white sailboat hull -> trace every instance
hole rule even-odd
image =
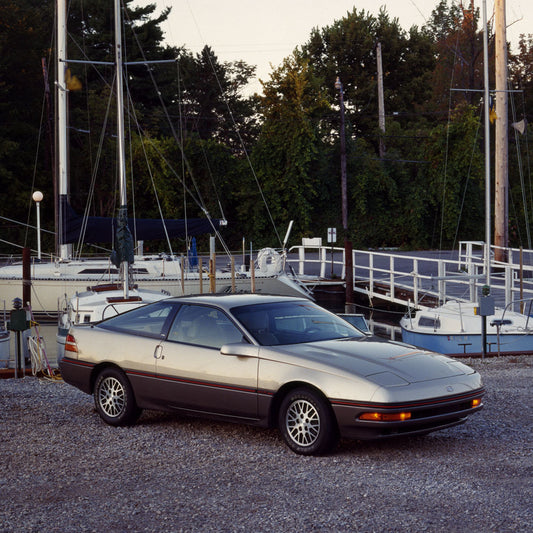
[[[32,268],[32,309],[34,313],[46,313],[55,314],[63,301],[71,297],[77,292],[85,292],[88,287],[103,283],[117,283],[119,279],[118,274],[109,274],[109,263],[104,261],[94,262],[89,260],[85,262],[35,264]],[[143,289],[155,291],[165,290],[171,296],[177,296],[209,292],[209,276],[204,272],[201,285],[199,272],[186,273],[184,281],[177,270],[178,262],[150,261],[139,265],[134,276],[136,285]],[[259,273],[254,278],[255,292],[268,294],[310,297],[309,293],[296,282],[283,273],[267,276]],[[22,265],[0,268],[0,298],[5,301],[6,307],[10,308],[13,299],[22,297]],[[217,272],[215,287],[216,292],[232,292],[232,273]],[[251,292],[252,282],[249,273],[236,275],[235,288],[236,292]],[[146,273],[137,273],[146,266]]]

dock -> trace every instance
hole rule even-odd
[[[486,284],[487,277],[483,258],[484,244],[476,241],[462,241],[456,251],[435,251],[405,252],[394,250],[353,250],[353,292],[364,299],[372,307],[387,304],[392,304],[405,308],[427,309],[453,299],[464,302],[477,301],[481,290]],[[491,246],[490,294],[495,297],[496,305],[525,313],[533,300],[533,250],[506,248],[507,262],[495,261],[495,246]],[[316,291],[335,286],[344,286],[345,272],[344,248],[323,246],[312,238],[313,244],[306,242],[290,248],[286,263],[296,276]]]

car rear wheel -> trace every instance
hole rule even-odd
[[[338,438],[338,431],[334,417],[330,407],[324,398],[317,393],[307,389],[296,389],[288,393],[281,403],[278,422],[279,428],[286,443],[294,452],[304,455],[317,455],[327,453],[336,445]]]
[[[114,426],[120,426],[129,425],[134,424],[142,411],[137,407],[135,400],[132,387],[124,373],[117,369],[109,368],[102,371],[98,376],[94,390],[94,400],[97,411],[102,419],[107,423]]]

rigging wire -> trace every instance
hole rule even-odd
[[[177,92],[178,90],[178,102],[182,102],[182,83],[180,67],[178,60],[176,64]],[[182,107],[180,104],[178,107],[179,131],[179,136],[180,134],[179,142],[183,144],[184,137],[183,124]],[[187,209],[186,193],[185,189],[182,184],[183,210],[186,221],[188,212]],[[185,226],[185,232],[186,246],[189,251],[189,248],[188,223]],[[181,171],[183,176],[185,176],[185,165],[182,157],[181,164]],[[190,263],[188,260],[187,263],[186,268],[189,269]]]
[[[241,135],[227,98],[222,88],[220,80],[212,62],[212,58],[209,54],[208,58],[221,94],[223,96],[224,102],[227,108],[233,125],[242,148],[244,154],[259,191],[269,218],[279,243],[281,247],[283,243],[274,221],[274,220],[266,199],[264,192],[254,168],[253,167],[249,154]]]
[[[92,171],[90,184],[86,203],[82,220],[82,228],[81,228],[76,249],[75,256],[81,257],[82,249],[86,232],[90,211],[90,207],[94,200],[96,181],[100,160],[103,152],[103,146],[105,138],[105,134],[111,106],[112,102],[112,95],[113,91],[111,90],[108,98],[106,110],[102,127],[94,166]],[[113,80],[113,87],[115,83]]]
[[[219,90],[229,114],[232,124],[235,129],[236,134],[253,177],[258,188],[264,205],[280,246],[282,245],[282,241],[266,199],[265,194],[254,169],[247,149],[246,148],[227,98],[223,90],[221,82],[219,78],[212,60],[212,56],[208,55],[208,60],[217,83]],[[168,120],[175,139],[178,139],[173,125],[168,113],[167,109],[162,100],[160,91],[157,91],[166,116]],[[146,59],[142,49],[134,32],[135,38],[145,61]],[[227,249],[218,231],[216,232],[225,249]],[[194,180],[189,164],[188,169],[192,179]],[[149,71],[153,83],[156,85],[155,81],[151,72]],[[185,158],[183,151],[183,147],[179,146],[182,151],[182,157]],[[207,213],[204,206],[204,212]]]
[[[446,197],[447,174],[448,170],[448,160],[450,136],[451,115],[452,95],[451,87],[453,87],[454,75],[454,69],[456,56],[454,56],[454,60],[452,68],[452,73],[450,81],[449,101],[446,131],[445,154],[443,173],[442,193],[441,204],[441,220],[439,240],[439,244],[438,249],[441,250],[442,246],[444,227],[445,201]]]
[[[210,223],[213,231],[221,243],[227,255],[232,255],[228,248],[218,230],[215,226],[203,200],[198,186],[193,174],[192,168],[185,154],[183,145],[179,141],[175,128],[163,99],[162,94],[152,73],[151,69],[147,68],[147,70],[157,94],[165,116],[166,117],[172,133],[173,137],[176,141],[180,150],[182,157],[182,161],[184,161],[198,196],[196,200],[197,204],[205,215]],[[144,51],[141,46],[137,35],[132,25],[133,34],[138,46],[144,62],[148,63]],[[194,199],[194,195],[192,195],[189,188],[185,186],[184,178],[179,178],[178,174],[173,170],[176,177],[181,180],[189,193]],[[169,164],[167,159],[163,158],[167,164]],[[161,151],[157,150],[161,156]],[[139,124],[140,132],[142,130]],[[156,147],[153,143],[152,146]]]
[[[520,149],[520,143],[519,132],[514,128],[513,128],[517,153],[517,157],[518,171],[520,180],[522,197],[527,243],[528,249],[531,249],[531,239],[529,221],[528,205],[527,201],[523,167]],[[516,124],[516,111],[513,93],[510,91],[510,100],[512,121]],[[517,230],[520,231],[519,226],[517,223]],[[510,195],[512,202],[512,195]]]
[[[468,186],[471,178],[471,172],[476,151],[475,148],[478,140],[482,122],[481,118],[483,111],[483,107],[480,107],[480,119],[478,123],[474,140],[472,147],[470,161],[463,192],[461,204],[457,220],[456,227],[456,231],[454,237],[452,248],[454,250],[457,243],[460,224],[464,208]]]

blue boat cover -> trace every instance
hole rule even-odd
[[[182,238],[211,233],[220,228],[221,219],[196,218],[192,219],[158,219],[128,218],[128,226],[135,240],[153,240],[166,239],[168,233],[168,238]],[[117,219],[113,217],[100,217],[94,216],[84,217],[76,213],[65,197],[61,197],[61,204],[62,235],[61,244],[76,243],[80,241],[80,236],[83,232],[83,243],[110,243],[114,241],[114,234],[117,228]]]

